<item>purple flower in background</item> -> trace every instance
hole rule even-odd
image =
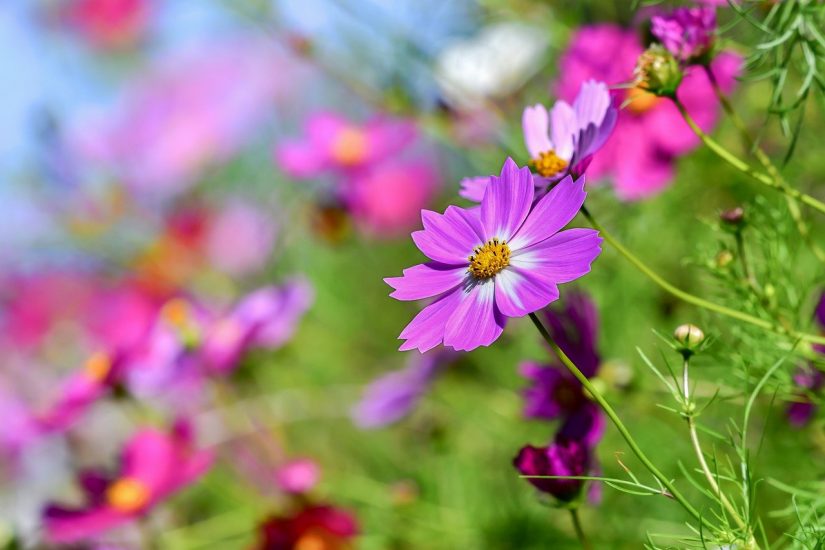
[[[523,476],[587,476],[591,466],[591,453],[587,445],[575,439],[570,439],[563,437],[557,437],[548,447],[534,447],[530,445],[523,447],[513,461],[514,466]],[[586,482],[579,479],[548,479],[535,478],[527,480],[542,492],[549,494],[564,502],[569,502],[579,496]]]
[[[308,458],[291,460],[278,468],[275,474],[277,485],[284,491],[289,493],[298,494],[305,493],[313,488],[317,483],[320,477],[320,468],[316,462]]]
[[[556,181],[565,175],[571,174],[575,177],[582,175],[591,158],[604,144],[612,132],[616,122],[618,111],[614,106],[606,84],[591,79],[583,82],[572,105],[562,100],[557,101],[550,112],[541,103],[524,109],[522,121],[525,143],[531,158],[530,164],[539,174],[551,182]]]
[[[492,177],[479,208],[467,209],[451,206],[442,214],[422,210],[423,229],[412,234],[414,242],[432,261],[404,270],[403,276],[384,279],[394,290],[391,296],[400,300],[416,300],[434,297],[434,302],[423,309],[401,333],[400,338],[407,340],[399,349],[426,351],[441,343],[454,349],[467,351],[490,344],[500,336],[508,317],[522,317],[544,307],[559,298],[558,284],[574,280],[589,272],[591,262],[599,255],[601,239],[596,231],[588,229],[561,230],[574,218],[585,199],[584,177],[574,180],[568,176],[533,205],[535,193],[532,174],[508,158],[499,177]]]
[[[818,405],[812,402],[810,395],[820,393],[825,385],[825,373],[809,365],[798,370],[794,375],[793,380],[799,391],[796,399],[789,404],[787,410],[787,415],[789,423],[796,427],[802,427],[809,423],[818,409]]]
[[[306,136],[302,139],[285,141],[276,148],[275,157],[277,164],[292,178],[311,178],[328,171],[350,171],[362,168],[393,156],[410,144],[417,136],[417,129],[411,121],[386,118],[377,118],[363,126],[357,125],[334,113],[328,112],[318,112],[308,118],[305,127]]]
[[[362,398],[352,412],[354,422],[360,427],[366,429],[382,427],[395,422],[410,414],[428,390],[437,375],[455,358],[455,354],[446,350],[429,352],[422,355],[417,354],[410,357],[405,368],[385,374],[373,381],[366,389]]]
[[[716,16],[714,7],[683,7],[677,8],[667,15],[656,15],[651,18],[652,26],[651,31],[678,60],[688,63],[700,59],[709,52],[714,42],[716,26]]]
[[[269,258],[276,235],[276,229],[270,214],[250,203],[235,199],[219,211],[210,222],[205,237],[205,251],[210,263],[220,270],[234,277],[240,277],[263,268]]]
[[[280,287],[272,286],[265,287],[252,292],[239,302],[228,314],[213,321],[204,332],[201,354],[207,366],[214,371],[220,373],[228,373],[236,367],[243,353],[250,348],[276,349],[286,343],[293,335],[299,321],[310,305],[313,298],[311,287],[304,280],[293,280]]]
[[[815,311],[815,316],[817,320],[821,326],[825,327],[825,293],[823,293],[819,301]]]

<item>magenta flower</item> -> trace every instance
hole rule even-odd
[[[714,7],[680,7],[675,9],[667,15],[654,15],[651,20],[652,26],[651,30],[653,35],[680,61],[687,63],[699,60],[709,52],[715,39],[716,23],[716,15]]]
[[[220,270],[234,277],[240,277],[263,268],[270,256],[277,231],[270,214],[252,204],[238,200],[233,200],[214,215],[206,232],[204,245],[206,254],[211,264]]]
[[[698,146],[699,141],[672,103],[638,88],[613,91],[618,102],[629,101],[627,107],[620,112],[614,132],[588,166],[588,174],[592,178],[609,176],[613,181],[617,195],[624,200],[636,200],[648,197],[664,189],[672,179],[675,160]],[[612,86],[632,81],[635,62],[644,49],[635,32],[613,25],[601,24],[581,28],[575,33],[567,50],[561,58],[560,78],[556,86],[558,96],[569,100],[576,96],[581,84],[589,79],[597,79]],[[711,131],[718,117],[719,106],[705,71],[700,67],[688,67],[676,95],[704,131]],[[710,65],[724,92],[731,92],[741,67],[741,57],[730,53],[721,53]],[[604,52],[612,52],[607,63]]]
[[[300,320],[313,301],[312,289],[305,281],[296,279],[285,284],[281,287],[269,286],[254,291],[241,300],[228,314],[211,322],[205,330],[200,353],[209,369],[219,373],[227,373],[234,369],[245,351],[254,348],[276,349],[286,343],[292,336]]]
[[[69,508],[57,505],[49,505],[44,511],[44,525],[46,538],[50,543],[63,544],[86,540],[104,532],[140,518],[172,494],[195,481],[209,468],[212,458],[211,452],[194,450],[191,432],[188,425],[179,422],[169,435],[152,429],[144,429],[137,432],[124,447],[119,474],[115,479],[98,472],[89,472],[80,476],[79,481],[87,496],[87,504],[81,508]]]
[[[289,493],[298,494],[305,493],[313,488],[317,483],[320,477],[320,468],[316,462],[308,458],[291,460],[278,468],[275,474],[277,485],[284,491]]]
[[[346,550],[353,547],[353,540],[359,533],[358,521],[350,512],[332,505],[305,503],[299,510],[289,515],[268,517],[259,527],[257,539],[253,546],[253,550],[291,550],[303,548],[322,548],[326,550]]]
[[[154,8],[152,0],[70,0],[62,7],[62,17],[68,25],[74,28],[93,44],[102,48],[115,48],[134,44],[146,32]]]
[[[417,137],[416,126],[411,121],[385,118],[378,118],[362,126],[353,123],[336,114],[329,112],[318,112],[307,119],[305,130],[306,136],[301,139],[282,142],[275,150],[275,158],[278,166],[292,178],[311,178],[329,171],[346,172],[362,168],[393,156],[402,150]]]
[[[577,180],[567,177],[533,205],[535,193],[532,174],[508,158],[499,177],[492,177],[479,208],[467,209],[451,206],[442,214],[422,210],[423,230],[412,233],[414,242],[432,261],[404,270],[403,276],[384,279],[394,290],[391,296],[400,300],[434,299],[401,333],[400,338],[406,340],[400,350],[417,349],[423,353],[439,344],[465,351],[490,344],[500,336],[508,317],[521,317],[545,307],[559,297],[558,284],[574,280],[589,272],[591,262],[599,255],[601,239],[596,231],[588,229],[560,230],[575,217],[585,198],[583,177]]]
[[[818,410],[818,406],[811,398],[812,395],[820,394],[825,386],[825,373],[809,365],[800,369],[794,374],[793,379],[798,391],[795,399],[788,405],[786,414],[790,424],[796,427],[802,427],[808,424]]]
[[[558,437],[547,447],[535,447],[528,445],[521,449],[513,462],[514,466],[523,476],[587,476],[590,470],[592,457],[588,446],[578,440]],[[578,479],[552,479],[532,478],[527,480],[538,489],[543,492],[551,495],[564,502],[572,501],[580,495],[586,481]]]
[[[382,427],[398,421],[411,413],[429,389],[437,376],[456,356],[451,352],[445,350],[413,355],[409,358],[406,368],[385,374],[373,381],[366,389],[362,398],[352,412],[354,422],[360,427],[366,429]]]
[[[343,183],[339,192],[340,198],[355,221],[365,231],[375,236],[393,237],[415,226],[420,212],[431,200],[440,186],[439,176],[430,163],[410,161],[405,162],[389,160],[367,170],[359,171]]]

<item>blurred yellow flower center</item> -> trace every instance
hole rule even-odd
[[[296,550],[331,550],[335,548],[334,543],[322,534],[312,530],[310,530],[296,541],[294,548]]]
[[[368,148],[368,141],[364,132],[356,128],[346,128],[339,132],[332,145],[331,154],[334,159],[341,164],[349,166],[359,164],[365,159]]]
[[[150,495],[148,487],[139,480],[128,477],[119,479],[110,485],[106,492],[106,500],[108,504],[119,511],[126,513],[132,513],[138,511],[148,503]]]
[[[87,377],[92,380],[98,382],[102,382],[110,372],[112,364],[110,357],[105,352],[97,352],[88,358],[84,366],[84,371]]]
[[[568,162],[558,156],[553,150],[540,153],[538,158],[530,160],[529,163],[541,176],[546,177],[554,176],[563,170],[568,166]]]
[[[627,91],[627,96],[628,102],[627,107],[631,112],[638,113],[643,113],[653,108],[662,100],[654,94],[637,86]]]
[[[479,279],[486,279],[494,276],[509,265],[510,257],[510,249],[506,243],[495,238],[482,245],[476,247],[473,254],[468,258],[470,262],[468,270],[473,276]]]
[[[161,314],[163,319],[172,327],[179,330],[183,330],[188,326],[191,315],[191,309],[189,304],[183,299],[179,298],[175,298],[168,301],[163,307]]]

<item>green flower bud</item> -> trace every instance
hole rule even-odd
[[[674,338],[682,347],[681,353],[691,353],[697,349],[700,344],[704,341],[705,336],[702,330],[694,324],[683,324],[676,328],[673,334]]]
[[[636,85],[658,96],[674,96],[682,80],[683,74],[678,62],[670,52],[659,44],[653,44],[639,56],[634,72],[636,79]]]
[[[733,262],[734,258],[733,254],[728,250],[722,250],[716,255],[715,259],[715,263],[716,267],[722,269],[726,268]]]

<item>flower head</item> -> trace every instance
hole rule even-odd
[[[295,459],[288,462],[279,467],[275,474],[276,480],[279,487],[286,492],[291,493],[298,494],[307,492],[317,484],[320,476],[320,469],[317,463],[310,459]]]
[[[412,237],[418,248],[432,260],[405,270],[403,276],[384,279],[394,290],[391,296],[400,300],[434,299],[401,333],[400,338],[406,340],[400,350],[417,349],[424,352],[441,343],[457,350],[469,350],[490,344],[500,336],[508,317],[521,317],[545,307],[559,297],[558,284],[574,280],[589,272],[591,262],[599,255],[601,239],[596,231],[587,229],[561,230],[575,217],[585,198],[584,179],[567,177],[534,204],[535,191],[532,174],[509,159],[504,164],[500,177],[492,177],[479,208],[465,209],[451,206],[442,214],[422,211],[423,230],[413,233]]]
[[[787,418],[791,425],[798,427],[802,427],[809,423],[818,409],[818,405],[811,398],[812,395],[820,395],[825,385],[825,373],[809,365],[799,369],[792,378],[797,389],[797,394],[792,402],[787,406]]]
[[[590,470],[592,457],[588,446],[577,440],[558,436],[548,447],[536,447],[529,445],[523,447],[513,461],[514,466],[523,476],[586,476]],[[530,478],[529,482],[541,491],[549,494],[564,502],[569,502],[579,496],[585,484],[585,480],[575,479],[562,479]]]
[[[640,88],[656,95],[670,97],[674,96],[683,78],[682,70],[673,55],[659,44],[653,44],[639,56],[634,72],[636,85]]]
[[[652,17],[652,33],[678,60],[687,63],[699,61],[708,54],[713,45],[716,27],[716,16],[714,7],[705,6],[701,7],[680,7],[665,15],[656,15]]]
[[[45,531],[47,540],[52,543],[71,543],[87,539],[108,530],[135,520],[171,494],[193,482],[207,470],[211,463],[212,455],[207,452],[194,450],[191,432],[187,424],[178,423],[169,434],[150,429],[139,430],[127,443],[123,452],[120,472],[113,478],[98,472],[88,472],[80,476],[79,482],[86,493],[88,501],[85,507],[77,509],[54,505],[48,506],[44,512]]]
[[[259,527],[258,540],[254,546],[255,550],[288,550],[308,548],[330,550],[344,550],[352,548],[352,543],[359,530],[356,520],[349,512],[333,506],[324,504],[307,505],[292,515],[286,516],[274,516],[268,519]]]

